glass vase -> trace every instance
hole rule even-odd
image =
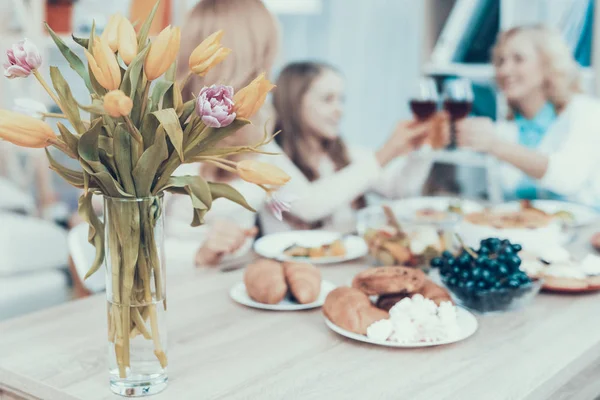
[[[164,213],[162,196],[131,199],[104,197],[104,204],[106,285],[108,328],[108,342],[110,386],[114,393],[125,396],[143,396],[155,394],[163,390],[167,384],[167,361],[166,296],[164,250]]]

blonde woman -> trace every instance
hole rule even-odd
[[[593,206],[600,206],[600,179],[596,176],[599,163],[597,153],[600,148],[600,102],[588,96],[581,94],[579,69],[566,43],[558,32],[542,26],[514,28],[501,34],[495,47],[493,54],[497,85],[507,100],[510,110],[508,123],[495,124],[487,118],[469,118],[457,123],[457,138],[459,145],[490,154],[505,162],[502,171],[502,180],[507,197],[531,199],[536,198],[565,199]]]
[[[279,30],[275,18],[266,8],[261,0],[202,0],[192,10],[183,29],[186,34],[182,41],[181,59],[177,62],[180,67],[179,73],[182,78],[188,73],[188,58],[197,45],[211,34],[221,29],[225,31],[222,41],[223,46],[233,50],[226,60],[203,77],[193,76],[183,90],[184,100],[192,99],[205,85],[222,84],[232,86],[236,92],[262,72],[269,76],[279,48]],[[167,254],[171,257],[175,256],[181,264],[216,265],[236,259],[249,251],[256,232],[254,214],[232,202],[215,201],[203,227],[190,228],[192,207],[188,196],[174,196],[167,201],[168,224],[167,229]],[[250,205],[257,209],[265,203],[265,194],[263,190],[238,178],[233,174],[215,168],[211,165],[189,164],[179,168],[176,173],[180,175],[195,175],[199,173],[207,180],[225,182],[231,185],[244,195]],[[253,118],[252,125],[242,129],[229,139],[225,146],[245,145],[256,142],[262,137],[267,122],[274,121],[272,109],[268,103]],[[272,131],[272,126],[267,128]]]

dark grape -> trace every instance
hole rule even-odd
[[[463,270],[460,275],[460,277],[464,280],[468,280],[471,276],[471,272],[470,274],[469,270]]]
[[[449,258],[447,259],[446,260],[446,265],[449,267],[451,267],[455,265],[456,264],[456,260],[453,258]]]
[[[495,252],[497,251],[501,244],[501,243],[500,239],[496,238],[489,238],[488,241],[487,246],[490,251]]]
[[[456,266],[455,266],[451,269],[452,275],[457,276],[462,272],[460,271],[462,271],[460,267]]]
[[[503,246],[507,246],[511,245],[510,241],[507,239],[503,239],[505,240],[502,240],[500,244]]]
[[[509,269],[504,265],[499,264],[498,270],[498,274],[501,276],[505,276],[509,274]]]
[[[444,263],[445,262],[441,259],[443,258],[435,257],[437,258],[433,258],[430,263],[431,267],[436,268],[440,268]]]
[[[472,258],[469,254],[465,252],[466,253],[461,254],[457,261],[459,266],[469,266],[472,260]]]
[[[489,270],[485,269],[482,271],[481,278],[484,280],[488,282],[492,282],[496,281],[496,278]]]
[[[469,280],[465,282],[465,289],[468,290],[473,290],[475,287],[476,286],[475,281],[471,280]]]
[[[464,289],[465,285],[465,282],[463,281],[458,281],[457,286],[460,289]]]
[[[486,247],[481,247],[478,252],[478,253],[480,256],[484,255],[488,255],[490,254],[490,250]]]
[[[503,282],[501,281],[496,281],[493,286],[494,288],[499,289],[503,287]]]
[[[512,256],[514,253],[514,251],[512,247],[511,246],[507,246],[501,250],[501,254],[508,256]]]
[[[456,277],[450,277],[448,280],[448,284],[452,286],[456,286],[456,285],[458,281]]]
[[[508,287],[512,288],[516,288],[520,287],[521,284],[520,284],[519,280],[511,279],[508,282]]]
[[[481,277],[482,275],[482,269],[478,267],[476,267],[472,269],[471,274],[474,279],[477,279]]]
[[[517,268],[521,265],[521,260],[518,256],[514,255],[510,257],[509,257],[507,261],[507,264],[510,266]]]
[[[454,255],[449,251],[447,250],[442,253],[442,257],[446,259],[453,259],[454,257]]]
[[[501,254],[497,257],[497,261],[501,264],[506,264],[508,259],[509,258],[505,255]]]
[[[487,266],[488,269],[493,272],[497,272],[501,264],[496,260],[491,259],[491,260],[488,261]]]
[[[480,255],[477,259],[475,263],[476,266],[479,267],[485,267],[489,259],[486,255]]]
[[[476,282],[476,288],[479,290],[486,290],[489,288],[489,284],[485,281],[484,281],[481,280]]]
[[[445,277],[446,277],[450,276],[452,272],[451,269],[452,268],[442,267],[444,268],[440,268],[440,274]]]
[[[520,252],[522,250],[522,246],[519,244],[513,244],[512,247],[513,251],[516,253]]]

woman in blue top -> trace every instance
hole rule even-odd
[[[542,26],[514,28],[501,34],[494,50],[494,62],[497,83],[509,106],[509,121],[494,124],[489,118],[468,118],[456,123],[458,145],[491,154],[503,162],[501,177],[505,191],[509,197],[531,199],[535,198],[554,199],[565,199],[594,206],[600,205],[600,180],[596,173],[600,158],[597,154],[600,149],[600,102],[581,93],[579,68],[568,46],[559,33]]]

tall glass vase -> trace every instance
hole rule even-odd
[[[164,250],[164,214],[162,196],[145,198],[129,199],[104,197],[106,287],[107,303],[109,364],[110,384],[112,391],[122,396],[143,396],[157,393],[164,389],[167,383],[166,320],[166,296]]]

